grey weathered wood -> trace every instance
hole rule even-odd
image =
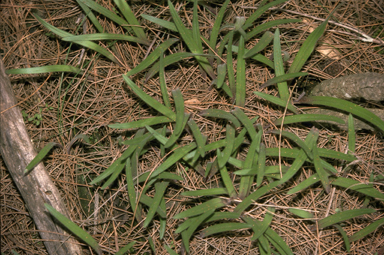
[[[8,77],[5,72],[5,68],[1,59],[0,60],[0,151],[7,168],[23,198],[29,213],[33,219],[43,240],[49,254],[57,254],[61,255],[76,254],[82,254],[80,245],[54,221],[49,212],[45,208],[44,203],[48,203],[60,212],[68,217],[65,206],[57,188],[56,188],[42,163],[35,167],[31,173],[26,176],[23,173],[26,166],[36,155],[35,151],[28,134],[20,111],[18,107],[9,108],[17,103]]]

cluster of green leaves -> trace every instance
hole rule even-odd
[[[223,24],[224,15],[230,1],[226,0],[217,15],[209,39],[201,35],[198,19],[198,1],[193,1],[192,29],[186,27],[172,3],[167,1],[173,21],[167,21],[143,14],[142,17],[178,35],[191,52],[179,52],[163,57],[165,51],[179,40],[171,38],[162,43],[142,62],[122,77],[132,91],[144,102],[158,112],[160,116],[124,123],[110,124],[111,129],[138,129],[133,139],[119,142],[128,147],[106,170],[93,180],[91,184],[103,183],[102,189],[107,188],[125,171],[129,200],[136,222],[142,222],[144,228],[148,228],[156,215],[160,222],[159,232],[161,240],[165,235],[167,216],[165,195],[170,182],[184,179],[172,171],[172,166],[179,162],[189,166],[206,178],[218,174],[225,186],[201,190],[182,192],[184,196],[201,198],[204,202],[174,216],[175,219],[186,219],[175,231],[181,235],[185,249],[189,252],[189,241],[198,228],[210,223],[201,233],[203,237],[223,232],[248,229],[254,232],[251,240],[256,241],[261,254],[293,254],[289,247],[279,235],[270,227],[273,222],[275,208],[270,206],[262,221],[244,215],[248,207],[272,190],[288,182],[301,168],[304,163],[314,164],[314,174],[287,192],[289,194],[301,191],[320,181],[326,193],[333,187],[348,189],[379,200],[384,200],[384,195],[370,184],[364,184],[348,178],[338,177],[340,173],[325,159],[349,162],[355,161],[355,135],[352,115],[365,119],[369,123],[384,131],[384,122],[364,108],[340,99],[323,97],[307,97],[304,102],[308,104],[325,105],[351,113],[348,123],[348,138],[349,154],[317,147],[319,132],[315,129],[311,130],[304,141],[294,134],[283,130],[271,131],[276,135],[283,136],[296,144],[298,148],[267,148],[263,140],[263,128],[255,124],[259,118],[249,119],[242,109],[245,105],[246,73],[246,61],[251,57],[274,70],[276,76],[263,85],[278,84],[279,98],[260,92],[254,92],[260,97],[295,114],[273,121],[276,126],[316,120],[333,121],[339,123],[345,122],[337,117],[314,114],[300,114],[296,107],[291,104],[287,80],[305,75],[300,71],[314,49],[318,40],[325,30],[328,19],[309,35],[298,52],[286,74],[284,69],[279,28],[275,29],[275,33],[266,30],[281,24],[295,22],[299,20],[278,20],[267,22],[248,31],[255,21],[269,8],[286,1],[278,0],[268,3],[264,0],[259,7],[248,19],[238,17],[235,24]],[[164,76],[166,66],[192,55],[219,89],[223,89],[236,104],[231,112],[215,109],[206,110],[200,114],[208,118],[226,120],[226,138],[209,144],[194,119],[184,111],[184,99],[179,89],[172,91],[175,110],[173,112]],[[125,40],[136,43],[150,44],[145,34],[126,2],[122,0],[114,0],[124,18],[89,0],[77,0],[99,33],[91,35],[73,35],[54,27],[35,15],[43,25],[66,41],[76,43],[95,51],[117,63],[114,55],[91,40]],[[371,233],[384,222],[380,219],[349,237],[337,223],[376,211],[372,209],[355,209],[337,213],[317,221],[320,229],[334,225],[343,235],[348,251],[349,244]],[[147,80],[159,72],[160,88],[164,104],[149,96],[132,81],[131,76],[151,67],[146,75]],[[139,158],[148,151],[146,145],[151,142],[159,145],[162,159],[153,171],[138,175]],[[70,230],[100,254],[100,248],[95,240],[75,224],[47,205],[47,209]],[[92,12],[98,12],[125,28],[129,35],[106,34]],[[293,159],[291,166],[266,165],[266,157],[284,157]],[[185,129],[190,129],[195,141],[182,146],[178,143]],[[313,214],[301,209],[291,208],[289,212],[296,216],[315,221]],[[240,161],[237,156],[243,149],[242,145],[247,137],[250,142],[246,158]],[[245,47],[245,42],[264,32],[257,44],[248,51]],[[269,44],[273,43],[273,61],[260,54]],[[208,153],[215,153],[216,157],[213,162],[209,162],[205,170],[202,163]],[[230,213],[224,209],[235,200],[240,201]],[[233,52],[237,52],[237,63],[236,78],[233,68]],[[219,34],[224,27],[231,29],[218,43]],[[46,154],[49,148],[32,164],[27,167],[28,172]],[[131,242],[116,254],[122,254],[135,244]],[[237,178],[231,178],[229,169],[238,169],[233,173]],[[151,198],[147,193],[153,190],[155,195]],[[169,246],[165,247],[172,254],[176,254]],[[140,192],[134,187],[143,184]],[[173,124],[172,132],[166,128]]]

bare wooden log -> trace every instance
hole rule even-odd
[[[13,107],[17,103],[8,77],[5,72],[5,68],[1,59],[0,60],[0,151],[7,168],[23,198],[27,208],[37,227],[49,254],[67,255],[70,254],[82,254],[81,248],[78,242],[74,239],[56,222],[54,220],[46,209],[43,203],[48,203],[68,218],[68,213],[58,190],[55,186],[42,163],[36,166],[30,174],[24,176],[23,172],[28,163],[37,155],[29,137],[20,111],[18,107]]]

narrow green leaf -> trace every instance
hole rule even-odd
[[[274,36],[272,35],[274,34],[269,31],[266,31],[262,37],[260,39],[258,43],[243,56],[244,58],[248,58],[252,57],[258,53],[263,50],[269,45],[272,40]]]
[[[225,63],[221,63],[223,64],[219,64],[217,68],[217,88],[221,88],[223,86],[225,79],[227,71],[227,64]]]
[[[155,184],[155,194],[154,196],[152,205],[150,207],[145,220],[143,224],[143,228],[145,228],[149,225],[153,218],[158,207],[159,207],[165,191],[168,186],[169,182],[158,182],[156,183]]]
[[[244,216],[242,217],[251,227],[254,233],[254,234],[251,239],[253,241],[254,241],[260,238],[265,232],[269,227],[269,226],[271,223],[274,215],[275,209],[272,207],[268,207],[268,211],[265,215],[263,222],[261,222],[256,219],[250,218],[252,217]]]
[[[164,246],[167,251],[170,255],[178,255],[177,252],[176,252],[169,247],[168,245],[164,244]]]
[[[270,28],[284,24],[291,23],[300,22],[303,20],[297,19],[282,19],[280,20],[273,20],[259,25],[251,31],[246,34],[245,40],[247,41],[254,37],[256,35]]]
[[[192,28],[192,34],[193,40],[194,40],[196,44],[199,49],[201,48],[201,52],[202,50],[202,43],[200,37],[200,32],[198,14],[197,7],[198,5],[197,0],[194,0],[193,11]]]
[[[163,99],[165,106],[171,109],[171,105],[170,100],[168,94],[167,87],[165,79],[165,68],[164,57],[162,53],[160,54],[159,67],[159,77],[160,87]]]
[[[252,26],[254,21],[258,18],[265,12],[270,8],[279,4],[286,2],[288,0],[276,0],[278,1],[271,2],[265,5],[259,7],[246,21],[242,28],[245,30],[251,26]]]
[[[110,178],[105,182],[101,188],[103,190],[105,189],[115,181],[118,177],[122,171],[123,169],[123,167],[121,167],[119,168],[111,174]]]
[[[36,74],[54,72],[70,72],[78,74],[80,74],[84,72],[79,68],[67,65],[51,65],[49,66],[35,67],[29,68],[11,69],[5,70],[6,74]]]
[[[131,26],[132,29],[136,35],[136,36],[142,40],[147,40],[144,30],[136,18],[134,14],[129,6],[126,1],[122,0],[114,0],[115,3],[118,7],[122,13],[126,20]]]
[[[222,153],[218,153],[218,157],[219,169],[223,168],[227,162],[232,153],[232,151],[234,144],[235,134],[235,130],[232,126],[232,125],[227,124],[226,127],[226,138],[227,142],[225,148]]]
[[[131,242],[126,245],[122,248],[116,253],[114,254],[117,255],[123,255],[127,253],[135,244],[136,242],[134,241],[132,242]]]
[[[62,224],[72,233],[74,234],[90,246],[95,250],[97,254],[101,255],[102,253],[100,246],[98,244],[94,238],[81,228],[54,208],[50,205],[45,203],[44,205],[49,212]]]
[[[305,210],[294,208],[289,208],[289,212],[300,217],[304,219],[309,219],[314,218],[314,215],[311,213]]]
[[[360,216],[376,212],[377,211],[375,209],[367,208],[364,209],[357,209],[349,210],[337,213],[333,215],[331,215],[323,219],[318,222],[319,229],[322,229],[337,223],[354,218]]]
[[[320,181],[318,174],[314,174],[312,175],[297,185],[293,188],[288,191],[287,194],[288,195],[296,193],[301,191],[316,183]]]
[[[216,49],[216,44],[217,40],[220,30],[221,25],[223,20],[226,9],[230,1],[231,0],[226,0],[222,5],[219,12],[216,17],[214,25],[213,25],[209,39],[210,39],[209,44],[212,49]],[[212,53],[211,51],[210,49],[210,53]]]
[[[172,38],[167,40],[158,46],[153,52],[149,54],[149,56],[140,62],[140,64],[135,67],[125,74],[128,77],[138,73],[145,69],[156,61],[162,53],[179,40],[174,38]]]
[[[174,219],[178,219],[200,215],[213,209],[217,209],[226,206],[226,203],[220,198],[214,198],[212,199],[207,201],[199,205],[187,210],[182,212],[178,214],[173,217]]]
[[[143,40],[137,37],[130,36],[121,34],[103,33],[96,33],[94,34],[73,35],[64,37],[63,36],[62,40],[65,41],[77,43],[79,41],[85,41],[106,40],[117,40],[133,42],[142,44],[147,45],[151,44],[146,40]]]
[[[296,73],[300,71],[312,53],[319,39],[323,34],[326,28],[327,23],[329,19],[337,8],[327,17],[327,19],[318,26],[308,37],[304,42],[290,67],[288,73]]]
[[[126,178],[128,195],[131,208],[132,212],[136,212],[136,219],[139,223],[141,220],[141,212],[138,210],[136,210],[137,204],[136,199],[135,183],[134,185],[133,178],[131,164],[130,158],[128,158],[126,162],[125,170],[126,172]]]
[[[345,189],[356,191],[361,193],[379,200],[383,200],[384,202],[384,194],[370,185],[362,183],[358,181],[347,178],[342,177],[338,177],[330,183],[333,185],[337,185],[336,186],[347,188]]]
[[[51,150],[54,146],[58,146],[62,148],[62,147],[59,143],[53,142],[48,142],[44,147],[34,158],[26,167],[24,171],[24,175],[28,173],[31,170],[37,165],[41,162],[41,161]]]
[[[126,123],[117,123],[108,125],[108,127],[118,129],[134,129],[141,128],[146,126],[150,126],[159,124],[173,122],[173,120],[167,117],[163,116],[158,116],[160,117],[153,117],[145,119],[137,120],[139,121],[134,121]]]
[[[254,56],[253,55],[252,59],[260,62],[264,64],[273,69],[274,69],[274,63],[268,58],[261,54],[258,54]],[[231,51],[236,52],[238,52],[238,46],[232,45],[231,50]],[[245,49],[244,51],[245,55],[249,50]],[[227,65],[229,65],[228,58],[227,59]],[[226,47],[229,49],[229,48],[227,45]]]
[[[152,200],[154,199],[144,194],[142,194],[140,198],[140,203],[145,205],[149,207],[151,207],[154,201]],[[156,211],[161,218],[166,218],[166,211],[159,207],[158,208],[157,206]],[[140,205],[139,203],[138,205]]]
[[[163,144],[163,145],[167,143],[168,139],[164,136],[163,135],[158,133],[157,131],[153,129],[149,126],[146,126],[146,128],[155,138],[157,140],[162,144]]]
[[[277,84],[282,83],[286,81],[294,78],[308,75],[308,73],[304,72],[300,72],[296,73],[291,73],[283,74],[279,76],[277,76],[269,80],[260,86],[263,88],[277,83]],[[289,96],[289,92],[287,88],[287,90]],[[275,68],[276,70],[276,65]],[[275,62],[276,64],[276,61]],[[280,95],[280,92],[279,93]]]
[[[287,79],[281,77],[287,76],[286,75],[284,69],[284,65],[281,53],[281,49],[280,36],[279,28],[277,28],[275,32],[274,37],[273,51],[274,61],[275,77],[262,85],[261,88],[263,88],[267,86],[272,84],[277,83],[278,87],[279,94],[281,99],[286,102],[289,100],[290,93],[289,92],[288,86],[286,82]],[[280,79],[278,80],[280,81],[274,81],[274,79],[276,80]]]
[[[185,114],[184,111],[184,102],[180,89],[177,89],[172,91],[173,96],[175,104],[176,112],[176,122],[174,131],[169,139],[165,145],[164,144],[165,148],[168,148],[173,145],[181,134],[187,121],[189,118],[190,114]]]
[[[276,249],[283,255],[292,255],[294,254],[286,243],[275,231],[270,228],[269,227],[265,233],[265,235],[267,238]]]
[[[214,234],[226,232],[231,231],[246,229],[249,229],[250,227],[248,223],[243,223],[233,222],[231,223],[221,223],[214,225],[211,226],[205,229],[201,232],[201,236],[204,237],[206,237]]]
[[[309,157],[312,161],[313,157],[312,153],[310,149],[306,144],[305,142],[300,139],[297,135],[287,131],[273,130],[272,129],[271,133],[279,135],[281,132],[281,135],[288,138],[297,144],[300,148],[304,150],[308,157]]]
[[[241,109],[236,107],[232,112],[233,116],[234,114],[244,126],[246,128],[250,138],[253,139],[255,138],[257,133],[255,128],[253,125],[252,121],[248,119],[248,118],[245,114]]]
[[[214,213],[215,209],[212,209],[195,218],[193,222],[186,231],[183,231],[182,236],[184,247],[185,247],[187,252],[189,253],[190,252],[189,247],[189,241],[193,234],[200,225],[210,216]]]
[[[258,171],[257,178],[257,185],[259,188],[261,184],[264,177],[265,165],[266,158],[265,155],[265,147],[264,143],[261,143],[260,145],[260,149],[259,156],[257,164]]]
[[[88,41],[76,41],[76,44],[78,44],[85,47],[93,50],[97,52],[106,57],[112,61],[116,63],[118,62],[111,52],[95,43]],[[41,24],[52,32],[61,37],[73,36],[73,35],[69,33],[55,27],[51,25],[40,17],[35,13],[32,14]],[[82,1],[84,0],[79,0]]]
[[[227,190],[228,195],[232,198],[238,197],[232,181],[228,172],[227,168],[224,165],[220,170],[221,179],[222,179],[225,186]]]
[[[172,22],[163,20],[146,14],[141,14],[141,18],[142,16],[145,20],[146,19],[151,22],[161,26],[172,31],[177,32],[179,32],[178,31],[174,23]]]
[[[205,146],[207,139],[206,137],[202,135],[196,123],[193,119],[191,119],[188,121],[188,125],[191,130],[194,137],[196,141],[197,145],[197,149],[201,157],[204,158],[205,156]]]
[[[284,108],[286,107],[287,103],[281,99],[265,93],[259,92],[254,92],[255,94],[264,99],[270,102],[278,105]],[[287,109],[293,112],[293,113],[298,114],[298,112],[295,107],[291,104],[289,102]]]
[[[350,252],[350,244],[347,233],[346,233],[340,225],[336,224],[333,226],[336,227],[339,231],[343,238],[346,248],[347,252]]]
[[[175,150],[171,156],[167,158],[165,162],[160,165],[151,175],[151,178],[153,178],[160,174],[161,173],[166,170],[174,164],[192,150],[196,148],[196,143],[191,143],[187,145],[179,148]]]
[[[330,186],[329,175],[322,166],[320,159],[320,158],[316,144],[315,144],[312,149],[313,157],[314,164],[316,172],[320,178],[322,184],[326,193],[329,193],[331,188]]]
[[[350,114],[349,113],[348,120],[348,154],[353,154],[355,153],[355,149],[356,145],[355,146],[356,139],[356,135],[354,125],[354,120],[352,115]]]
[[[244,48],[244,38],[241,34],[239,42],[239,46],[237,61],[236,85],[236,105],[242,107],[244,107],[245,103],[246,87],[246,73],[245,69]]]
[[[155,245],[151,236],[148,236],[148,241],[150,245],[153,255],[154,253],[155,255],[156,251]]]
[[[94,14],[87,5],[83,4],[80,0],[76,0],[79,5],[83,10],[85,14],[90,20],[91,22],[95,27],[99,33],[103,33],[104,31],[103,27],[102,26],[99,22]]]
[[[331,97],[321,96],[310,96],[302,99],[300,102],[301,103],[317,105],[321,105],[338,109],[348,112],[359,117],[372,124],[380,129],[384,132],[384,121],[374,114],[368,110],[360,106],[345,100]]]
[[[139,88],[138,87],[132,80],[128,78],[128,75],[122,75],[124,79],[128,85],[134,92],[138,97],[154,109],[156,110],[162,114],[173,120],[176,120],[176,114],[171,110],[165,106],[163,105],[155,99],[146,94],[146,93]]]
[[[240,122],[237,119],[237,118],[230,113],[219,109],[208,109],[201,112],[200,115],[206,117],[211,117],[225,119],[231,121],[235,126],[237,128],[241,126]]]
[[[293,115],[285,116],[284,121],[284,125],[288,124],[305,122],[320,121],[331,121],[342,124],[345,124],[344,120],[335,116],[320,114],[301,114],[297,115]],[[281,125],[283,118],[279,118],[273,122],[276,126]]]
[[[384,224],[384,218],[380,218],[382,219],[377,220],[361,230],[360,230],[351,236],[349,237],[349,241],[352,242],[356,241],[360,239],[377,230],[381,226]]]
[[[181,195],[186,196],[208,196],[223,195],[228,194],[228,192],[226,188],[211,188],[209,189],[205,189],[190,191],[182,192]]]
[[[227,50],[227,59],[226,57],[227,63],[227,69],[228,77],[229,87],[234,97],[236,94],[236,85],[234,72],[233,59],[233,53],[232,55],[233,49],[233,44],[232,46],[234,33],[232,30],[229,34],[228,32],[229,38]]]
[[[167,223],[167,219],[162,217],[160,217],[160,223],[159,232],[160,240],[163,240],[165,234]],[[166,212],[166,205],[164,197],[161,199],[160,208],[161,210]]]

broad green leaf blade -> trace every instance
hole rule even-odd
[[[225,119],[231,121],[235,126],[237,128],[241,126],[240,122],[237,119],[237,118],[230,113],[219,109],[208,109],[201,112],[200,115],[206,117],[211,117]]]
[[[116,253],[113,255],[123,255],[127,253],[135,244],[136,242],[134,241],[132,242],[131,242],[126,245],[122,248]]]
[[[294,161],[289,169],[280,181],[282,183],[284,183],[294,176],[304,163],[308,156],[308,155],[302,148],[296,156]],[[318,130],[312,128],[306,138],[305,143],[308,148],[311,148],[316,145],[316,142],[318,138],[319,134]],[[282,151],[281,147],[280,152]]]
[[[287,102],[277,97],[275,97],[271,95],[260,92],[254,92],[255,94],[264,99],[270,102],[278,105],[284,108],[286,107],[287,103]],[[291,104],[289,102],[287,109],[291,111],[296,114],[298,114],[298,112],[295,107]]]
[[[281,135],[288,138],[297,144],[300,148],[304,150],[307,155],[310,159],[313,159],[313,157],[312,153],[310,149],[305,142],[300,139],[296,134],[286,131],[282,130],[284,131],[276,130],[272,130],[271,133],[279,135],[281,132]]]
[[[356,141],[356,135],[354,125],[354,120],[352,115],[350,114],[349,113],[348,120],[348,154],[353,154],[355,153]]]
[[[193,36],[193,32],[192,32],[185,27],[180,18],[171,1],[169,0],[168,1],[168,6],[174,22],[180,35],[183,40],[187,45],[191,52],[197,54],[203,54],[203,51],[202,46],[198,44]],[[212,79],[213,80],[216,78],[212,67],[209,63],[206,57],[199,56],[195,56],[195,58],[204,70]]]
[[[131,208],[132,212],[136,212],[136,219],[139,223],[141,220],[141,211],[137,210],[136,209],[137,206],[136,197],[135,185],[133,181],[133,176],[132,171],[130,158],[128,158],[126,162],[125,170],[126,172],[126,178],[128,195]]]
[[[44,204],[46,208],[50,213],[51,214],[72,233],[74,234],[90,246],[95,250],[97,254],[101,255],[103,253],[102,252],[100,247],[94,238],[81,228],[54,208],[50,205],[45,203],[46,204]]]
[[[179,138],[182,133],[182,132],[184,129],[190,116],[190,115],[191,114],[182,112],[181,120],[176,117],[176,124],[175,129],[171,136],[169,138],[167,142],[164,146],[166,147],[164,148],[169,148],[174,145]],[[179,126],[178,123],[181,123]]]
[[[134,92],[137,96],[154,109],[156,110],[162,114],[173,120],[176,120],[176,114],[171,110],[153,98],[148,95],[137,86],[132,80],[128,78],[128,75],[122,75],[124,79],[128,85]]]
[[[223,195],[228,194],[228,193],[226,188],[211,188],[209,189],[205,189],[190,191],[182,192],[181,195],[186,196],[208,196]]]
[[[103,27],[102,26],[99,22],[96,17],[93,13],[88,6],[82,3],[81,0],[76,0],[79,5],[83,10],[85,14],[90,20],[91,22],[95,27],[99,33],[103,33],[104,31]]]
[[[127,77],[131,76],[140,72],[145,69],[156,61],[162,53],[166,50],[172,45],[178,41],[180,40],[173,38],[167,40],[158,46],[148,57],[141,61],[139,65],[132,69],[128,72],[126,74]]]
[[[357,116],[379,128],[384,133],[384,121],[374,114],[368,110],[362,107],[348,101],[341,99],[331,97],[321,96],[308,96],[299,101],[301,103],[317,105],[321,105],[334,108],[345,111],[352,114]]]
[[[325,21],[320,24],[308,37],[304,42],[290,67],[288,73],[296,73],[300,71],[312,53],[319,39],[323,34],[326,28],[329,19],[337,8],[328,16],[328,17]]]
[[[76,44],[78,44],[95,51],[106,57],[112,61],[116,63],[118,62],[111,52],[95,43],[88,41],[76,41]],[[55,27],[51,25],[40,17],[35,13],[32,14],[41,24],[52,32],[61,37],[73,36],[73,35],[69,33]]]
[[[275,182],[270,183],[258,189],[254,192],[249,195],[239,204],[237,206],[234,210],[234,213],[236,213],[240,214],[249,206],[255,201],[259,198],[267,193],[279,185],[280,185],[279,181],[275,181]]]
[[[199,216],[195,218],[192,225],[185,231],[183,231],[182,236],[184,246],[189,254],[189,241],[193,234],[200,225],[210,216],[214,213],[215,209],[212,209]]]
[[[294,78],[304,76],[309,74],[305,72],[299,72],[297,73],[289,73],[278,76],[271,79],[264,83],[261,87],[263,88],[277,83],[278,84]],[[289,96],[289,92],[287,88],[287,90]],[[276,64],[276,61],[275,62]],[[276,69],[276,66],[275,67]]]
[[[168,139],[166,137],[159,133],[155,130],[150,127],[151,126],[146,126],[146,128],[155,138],[157,140],[162,144],[163,144],[163,145],[167,143]]]
[[[148,41],[145,34],[144,30],[136,18],[130,7],[125,0],[114,0],[115,3],[118,7],[122,13],[127,22],[130,24],[132,29],[136,35],[136,36],[142,40]]]
[[[165,191],[168,186],[169,182],[158,182],[156,183],[155,184],[155,194],[154,196],[152,205],[150,207],[145,220],[143,224],[143,228],[145,228],[149,225],[153,218],[158,207],[159,207]]]
[[[258,43],[243,56],[244,58],[248,58],[252,57],[258,53],[263,50],[269,45],[273,38],[273,33],[272,33],[269,31],[268,31],[264,33],[264,34],[260,39]]]
[[[146,14],[141,14],[141,18],[142,16],[145,20],[146,19],[151,22],[161,26],[172,31],[177,32],[179,32],[178,31],[174,23],[172,22],[163,20]]]
[[[319,221],[318,224],[319,229],[322,229],[337,223],[347,220],[352,219],[352,218],[376,212],[376,209],[366,208],[364,209],[357,209],[349,210],[337,213],[333,215],[331,215]]]
[[[255,138],[257,133],[255,128],[253,125],[252,121],[248,119],[248,118],[245,114],[241,109],[236,107],[232,112],[233,116],[234,114],[244,126],[246,129],[248,133],[250,138],[253,139]]]
[[[108,127],[118,129],[133,129],[142,128],[146,126],[150,126],[159,124],[173,122],[174,120],[164,116],[160,116],[158,117],[154,117],[145,119],[141,119],[141,120],[124,123],[117,123],[108,125]]]
[[[316,144],[312,146],[313,159],[316,172],[320,178],[322,184],[327,194],[329,194],[331,188],[330,185],[329,174],[326,172],[321,163],[321,160],[318,151],[317,145]]]
[[[299,19],[282,19],[280,20],[273,20],[257,26],[256,28],[246,34],[246,38],[245,36],[246,41],[250,40],[251,38],[260,33],[267,30],[267,29],[283,24],[299,22],[303,21]]]
[[[225,79],[227,71],[227,64],[225,63],[221,63],[223,64],[219,64],[217,68],[217,88],[221,88],[223,86]]]
[[[274,59],[274,63],[275,77],[262,85],[261,88],[263,88],[267,86],[272,84],[277,83],[278,87],[279,94],[281,99],[286,102],[289,100],[290,95],[287,83],[285,81],[289,78],[282,80],[277,81],[273,81],[274,79],[278,80],[285,76],[284,65],[282,57],[281,50],[280,35],[279,28],[277,28],[274,35],[273,52]]]
[[[97,33],[93,34],[87,34],[72,36],[74,35],[63,37],[62,40],[65,41],[77,43],[79,41],[86,41],[105,40],[117,40],[133,42],[142,44],[147,45],[151,44],[146,40],[143,40],[137,37],[130,36],[121,34],[101,33]]]
[[[7,75],[8,74],[36,74],[54,72],[70,72],[78,74],[83,73],[83,71],[79,68],[67,65],[52,65],[50,66],[34,67],[30,68],[10,69],[5,71]]]
[[[207,201],[199,205],[187,210],[182,212],[178,214],[173,217],[174,219],[178,219],[200,215],[213,209],[217,209],[226,206],[226,205],[225,201],[220,198],[214,198],[212,199]]]
[[[167,87],[165,79],[165,68],[164,57],[162,53],[160,54],[159,67],[159,76],[160,88],[165,106],[171,109],[171,106],[170,99],[169,99]]]
[[[381,226],[384,224],[384,218],[382,218],[372,223],[363,229],[357,232],[351,236],[349,237],[349,241],[352,242],[356,241],[362,238],[375,231]]]
[[[301,114],[297,115],[293,115],[285,116],[284,121],[284,125],[288,124],[305,122],[320,121],[331,121],[342,124],[345,124],[344,120],[335,116],[320,114]],[[281,125],[283,118],[279,118],[273,122],[276,126]]]
[[[26,167],[25,171],[24,169],[24,174],[26,174],[31,170],[37,165],[41,162],[41,161],[51,150],[54,146],[58,146],[62,148],[62,147],[59,143],[53,142],[48,142],[44,147],[34,158]]]
[[[261,184],[264,177],[265,171],[266,152],[265,151],[266,149],[264,143],[261,143],[260,146],[259,159],[258,157],[257,166],[258,171],[257,178],[257,185],[259,188]]]
[[[211,226],[205,229],[201,232],[201,236],[204,237],[205,237],[219,233],[221,233],[231,231],[246,229],[249,229],[250,227],[248,223],[243,223],[233,222],[231,223],[222,223],[214,225]]]
[[[310,219],[314,218],[314,215],[311,213],[305,210],[294,208],[289,208],[289,212],[291,212],[291,213],[304,219]]]
[[[288,195],[293,194],[297,192],[299,192],[318,182],[320,181],[318,174],[315,174],[309,177],[305,180],[300,183],[293,188],[288,191],[287,194]]]
[[[227,162],[232,153],[232,150],[234,146],[235,133],[235,129],[229,124],[227,124],[226,127],[226,138],[227,142],[225,148],[222,153],[218,153],[217,158],[218,156],[219,169],[223,168]]]
[[[230,1],[231,0],[226,0],[222,5],[219,12],[216,17],[214,25],[213,25],[209,39],[210,40],[209,43],[210,47],[215,50],[216,48],[216,44],[223,18],[227,7]],[[211,49],[210,52],[211,53],[212,53]]]
[[[244,51],[244,38],[241,34],[239,42],[239,46],[237,61],[237,65],[236,86],[236,105],[242,107],[244,107],[245,103],[246,87],[246,80],[245,82],[246,76],[245,66]]]
[[[232,181],[228,172],[227,168],[224,165],[220,170],[221,179],[222,179],[225,186],[227,190],[228,194],[231,198],[233,198],[237,197],[237,194]]]
[[[191,143],[187,145],[179,148],[175,150],[171,156],[167,158],[165,162],[160,165],[151,175],[151,179],[155,177],[166,170],[174,164],[192,150],[196,148],[196,143]]]
[[[336,227],[339,231],[343,238],[346,248],[347,252],[350,252],[350,241],[349,241],[347,233],[346,233],[340,225],[336,224],[333,226]]]
[[[191,118],[188,122],[188,125],[191,130],[197,144],[197,149],[201,157],[204,158],[205,156],[205,146],[207,139],[206,137],[202,135],[195,121]]]
[[[384,194],[378,190],[367,184],[362,183],[358,181],[347,178],[342,177],[338,177],[330,183],[333,185],[337,185],[336,186],[347,188],[345,189],[356,191],[361,193],[379,200],[383,200],[384,202]]]

